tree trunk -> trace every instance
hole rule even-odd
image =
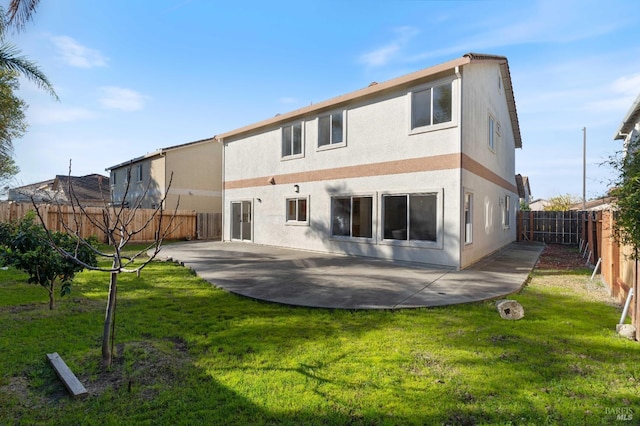
[[[48,290],[49,294],[49,309],[52,310],[54,309],[55,305],[55,300],[54,285],[54,281],[51,281],[49,284]]]
[[[103,330],[102,347],[102,360],[104,366],[110,369],[112,364],[112,356],[113,356],[110,344],[111,341],[112,325],[114,319],[117,288],[117,272],[111,272],[108,299]]]

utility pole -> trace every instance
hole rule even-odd
[[[583,130],[583,185],[582,206],[582,211],[586,210],[586,127],[584,127]]]

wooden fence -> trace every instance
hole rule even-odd
[[[613,237],[614,217],[613,213],[609,211],[604,211],[601,216],[601,222],[602,234],[600,255],[601,253],[601,265],[600,265],[602,281],[609,287],[611,294],[624,306],[630,291],[633,289],[633,298],[629,307],[629,314],[632,318],[632,322],[636,327],[636,340],[640,340],[640,307],[638,291],[638,262],[633,255],[633,248],[629,246],[620,246]]]
[[[217,240],[221,239],[222,229],[221,225],[222,221],[222,215],[219,213],[197,213],[197,228],[196,232],[198,240]]]
[[[106,235],[91,222],[102,223],[103,207],[85,207],[86,215],[80,213],[78,209],[74,211],[71,206],[61,205],[51,205],[41,204],[38,208],[47,228],[53,231],[65,231],[64,224],[74,230],[79,230],[82,237],[96,236],[102,241],[106,241]],[[175,213],[175,217],[166,238],[173,240],[189,240],[197,238],[196,227],[197,217],[195,211],[180,210]],[[33,210],[33,204],[27,203],[1,202],[0,207],[0,221],[5,222],[18,219],[24,216],[28,211]],[[155,210],[151,209],[139,209],[137,210],[125,210],[124,215],[133,214],[129,230],[140,229],[152,217]],[[133,237],[132,241],[140,242],[145,241],[153,241],[155,237],[155,232],[160,224],[160,217],[156,215],[147,227]],[[163,230],[168,224],[173,212],[165,211],[165,215],[162,219]]]
[[[632,288],[634,295],[628,312],[637,330],[635,339],[640,340],[640,304],[638,302],[638,264],[632,255],[633,251],[631,247],[620,246],[613,236],[614,217],[611,211],[579,211],[557,212],[535,211],[520,211],[517,218],[518,234],[518,241],[534,241],[573,245],[578,247],[585,262],[600,269],[602,280],[608,287],[611,294],[623,307]]]
[[[583,211],[519,211],[517,219],[518,241],[535,241],[547,243],[561,244],[578,245],[583,233],[583,228],[585,217],[591,212]]]

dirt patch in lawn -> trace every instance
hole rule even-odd
[[[158,394],[159,390],[174,387],[182,381],[181,372],[185,372],[185,367],[190,361],[186,343],[181,339],[174,338],[161,341],[136,341],[117,345],[116,353],[110,370],[103,369],[97,374],[81,374],[75,372],[78,378],[88,391],[89,397],[96,397],[108,390],[115,392],[127,392],[146,399],[152,399]],[[15,399],[19,406],[29,409],[36,409],[71,398],[61,382],[56,378],[34,388],[30,378],[26,375],[18,377],[6,378],[0,387],[0,391]],[[93,351],[85,362],[88,364],[95,363],[95,357],[101,356]]]
[[[579,252],[578,248],[559,244],[549,244],[545,246],[536,266],[536,269],[545,270],[578,270],[587,268],[586,261]]]
[[[130,393],[136,393],[148,399],[155,397],[159,383],[169,387],[181,381],[180,373],[189,361],[189,356],[186,347],[186,342],[180,339],[175,338],[166,340],[169,345],[146,341],[129,342],[117,345],[116,356],[114,357],[111,371],[103,370],[99,375],[84,378],[85,386],[90,395],[95,396],[102,394],[105,390],[110,389],[116,391],[125,389]]]
[[[618,301],[611,296],[608,287],[603,283],[598,273],[591,279],[593,268],[586,265],[586,261],[576,247],[554,244],[547,244],[544,249],[534,269],[529,286],[541,288],[549,288],[572,295],[578,295],[585,300],[602,302],[614,306],[620,307]]]

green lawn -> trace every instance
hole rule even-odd
[[[241,298],[212,287],[185,268],[169,263],[153,262],[140,276],[124,275],[120,278],[116,333],[117,353],[111,372],[100,370],[100,342],[109,276],[103,273],[85,271],[77,276],[71,296],[58,300],[56,311],[48,311],[46,290],[23,283],[27,277],[14,271],[0,271],[0,424],[343,424],[517,424],[608,425],[616,422],[617,415],[633,415],[632,425],[640,418],[640,346],[615,334],[621,308],[611,305],[601,288],[589,280],[591,270],[536,270],[528,286],[515,297],[525,308],[525,318],[519,321],[503,321],[491,302],[427,309],[388,311],[347,311],[288,307]],[[91,393],[83,400],[72,400],[45,360],[45,353],[58,352]]]

